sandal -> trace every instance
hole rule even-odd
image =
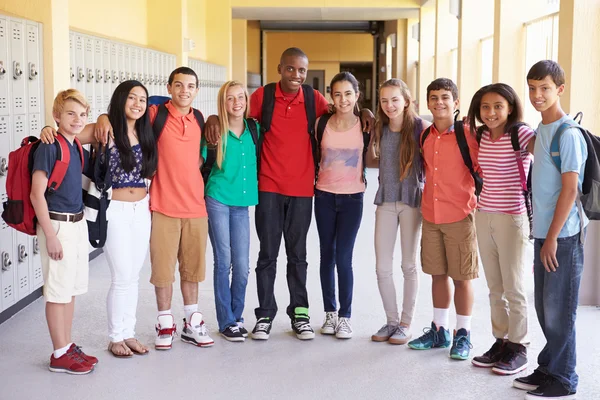
[[[129,347],[132,352],[138,355],[146,355],[149,353],[149,349],[141,343],[138,339],[134,338],[130,338],[123,341]]]
[[[119,358],[129,358],[133,357],[133,353],[131,349],[125,344],[126,343],[122,341],[120,342],[110,342],[108,346],[108,351],[110,351],[114,357]]]

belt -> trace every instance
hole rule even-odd
[[[83,210],[82,212],[75,214],[63,214],[59,213],[49,212],[49,216],[51,220],[61,221],[66,222],[73,222],[73,223],[81,221],[83,219],[84,215]]]

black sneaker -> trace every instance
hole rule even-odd
[[[472,358],[472,364],[478,367],[485,368],[491,368],[501,359],[505,349],[505,342],[501,339],[496,339],[496,341],[489,350],[482,355]]]
[[[256,340],[265,340],[269,339],[269,336],[272,325],[272,320],[267,317],[259,318],[252,332],[252,338]]]
[[[242,334],[243,337],[246,338],[248,337],[248,330],[244,327],[243,322],[239,322],[238,320],[237,325],[239,330]]]
[[[236,323],[236,325],[228,326],[225,330],[220,333],[226,340],[233,342],[242,342],[245,340],[237,325]]]
[[[309,321],[309,317],[305,315],[295,315],[294,319],[292,319],[291,323],[293,331],[295,332],[298,339],[303,340],[307,340],[314,339],[315,335],[314,331],[311,326]]]
[[[551,377],[547,377],[541,385],[537,389],[530,391],[526,393],[525,399],[531,400],[546,399],[559,399],[563,400],[574,399],[576,398],[576,392],[568,390],[561,382],[556,379]]]
[[[492,369],[492,372],[501,375],[513,375],[526,369],[528,365],[527,354],[527,350],[524,345],[508,342],[505,347],[505,351],[501,358]]]
[[[523,390],[532,391],[536,389],[547,379],[548,379],[548,375],[536,369],[533,373],[527,376],[523,377],[516,378],[513,382],[513,387]]]

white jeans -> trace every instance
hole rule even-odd
[[[103,249],[111,272],[111,284],[107,298],[107,312],[109,337],[112,342],[117,342],[134,337],[138,292],[139,275],[148,253],[151,228],[151,214],[149,208],[148,196],[137,202],[111,201],[107,213],[108,224],[107,239]]]

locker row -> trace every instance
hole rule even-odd
[[[189,67],[195,71],[199,79],[199,92],[193,104],[193,107],[198,109],[204,114],[205,118],[210,115],[218,113],[217,106],[217,98],[220,87],[226,82],[227,76],[226,68],[222,66],[205,62],[200,60],[189,58]]]
[[[43,57],[42,27],[39,23],[0,15],[0,204],[7,200],[6,189],[6,177],[8,169],[8,153],[19,145],[22,139],[29,135],[37,136],[44,125],[43,67],[42,63]],[[9,227],[0,219],[0,311],[3,311],[28,295],[43,284],[42,271],[37,238],[20,233]]]

